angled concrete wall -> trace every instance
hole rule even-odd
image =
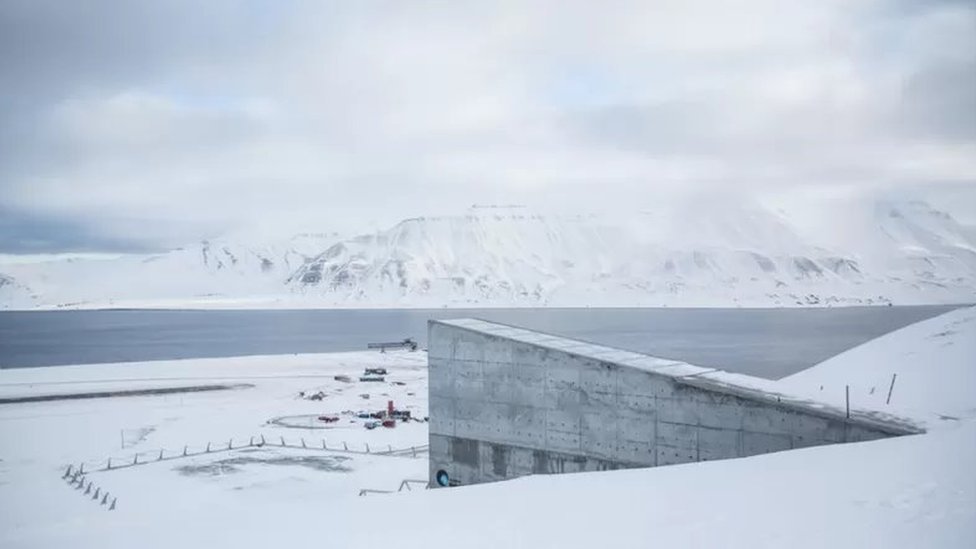
[[[784,397],[763,389],[766,381],[477,320],[431,321],[429,323],[430,474],[433,487],[437,472],[446,471],[454,484],[474,484],[526,475],[655,466],[739,457],[832,443],[869,440],[918,432],[913,426],[857,414],[847,419],[846,412]]]

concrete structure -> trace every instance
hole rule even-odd
[[[816,445],[867,440],[921,432],[917,427],[897,420],[834,409],[772,392],[772,382],[478,320],[431,321],[429,325],[430,485],[444,484],[444,473],[451,484],[473,484],[527,475],[655,466],[747,456]]]

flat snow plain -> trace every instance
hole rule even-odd
[[[403,479],[427,477],[424,457],[378,455],[376,451],[424,446],[428,432],[422,422],[369,431],[345,416],[331,429],[286,428],[266,423],[273,417],[382,408],[389,397],[418,416],[426,415],[426,356],[422,353],[356,353],[196,360],[0,371],[0,398],[92,390],[221,383],[252,384],[252,388],[212,392],[0,405],[0,547],[191,547],[324,545],[338,547],[783,547],[973,547],[976,534],[976,308],[966,308],[913,325],[858,347],[777,384],[780,391],[836,402],[850,384],[853,406],[906,416],[927,426],[928,434],[866,443],[819,447],[741,459],[638,470],[523,478],[501,483],[443,490],[417,490],[357,497],[360,489],[396,490]],[[263,434],[269,445],[88,473],[94,485],[118,498],[114,512],[62,481],[65,464],[86,461],[86,471],[102,466],[109,456],[116,463],[155,459],[162,448],[166,456],[224,445],[233,437],[235,446]],[[365,366],[383,366],[391,371],[387,384],[343,383],[332,379],[337,374],[358,375]],[[330,451],[273,447],[282,435],[290,445],[320,445],[324,437]],[[297,398],[298,391],[327,393],[321,402]],[[892,373],[898,374],[890,405],[884,403]],[[371,449],[371,454],[335,451],[344,441],[351,450]]]

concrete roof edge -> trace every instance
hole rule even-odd
[[[680,376],[663,372],[657,372],[653,369],[634,365],[616,360],[612,360],[600,355],[608,352],[629,353],[638,357],[656,360],[669,367],[684,366],[699,371],[695,373],[704,373],[716,371],[715,369],[703,367],[680,361],[586,341],[551,333],[475,318],[457,318],[459,319],[440,320],[434,319],[428,320],[428,325],[437,324],[445,325],[473,332],[501,337],[566,353],[571,355],[624,366],[674,379]],[[508,335],[498,334],[470,325],[476,323],[501,327],[505,329],[544,336],[548,339],[577,343],[570,349],[548,345],[544,342],[522,339]],[[599,350],[600,354],[592,352],[588,353],[587,350],[595,351]]]
[[[724,371],[646,354],[597,344],[559,335],[476,318],[459,318],[444,320],[429,319],[428,325],[439,324],[477,333],[501,337],[566,353],[572,355],[635,369],[654,375],[668,378],[682,384],[709,390],[763,403],[768,403],[830,419],[837,419],[899,435],[925,433],[924,429],[907,419],[868,410],[851,410],[851,418],[847,417],[845,411],[824,403],[728,381],[709,378],[708,374]],[[626,352],[670,363],[667,367],[651,368],[613,360],[586,352],[586,348]],[[584,344],[581,348],[565,349],[547,345],[543,342],[525,340],[509,335],[495,334],[481,326],[495,326],[509,330],[545,336],[550,338]],[[695,373],[676,373],[697,368]],[[761,378],[753,378],[765,382],[769,381]],[[669,368],[678,372],[669,373]],[[754,377],[738,374],[743,377]]]
[[[851,409],[851,416],[847,417],[846,411],[825,403],[786,394],[759,389],[743,385],[736,385],[718,381],[697,375],[675,378],[678,383],[732,395],[749,400],[774,404],[789,409],[799,411],[828,419],[839,420],[876,429],[895,435],[921,434],[926,430],[908,419],[869,410]]]

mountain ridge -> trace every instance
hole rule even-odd
[[[106,260],[61,261],[0,266],[0,309],[144,305],[310,307],[449,306],[814,306],[976,302],[976,246],[971,229],[923,202],[879,201],[863,216],[844,227],[841,245],[802,235],[785,215],[754,205],[710,204],[683,210],[665,208],[628,215],[545,215],[528,211],[482,210],[455,216],[409,217],[386,230],[344,238],[336,234],[297,236],[278,243],[252,245],[217,238],[162,254]]]

